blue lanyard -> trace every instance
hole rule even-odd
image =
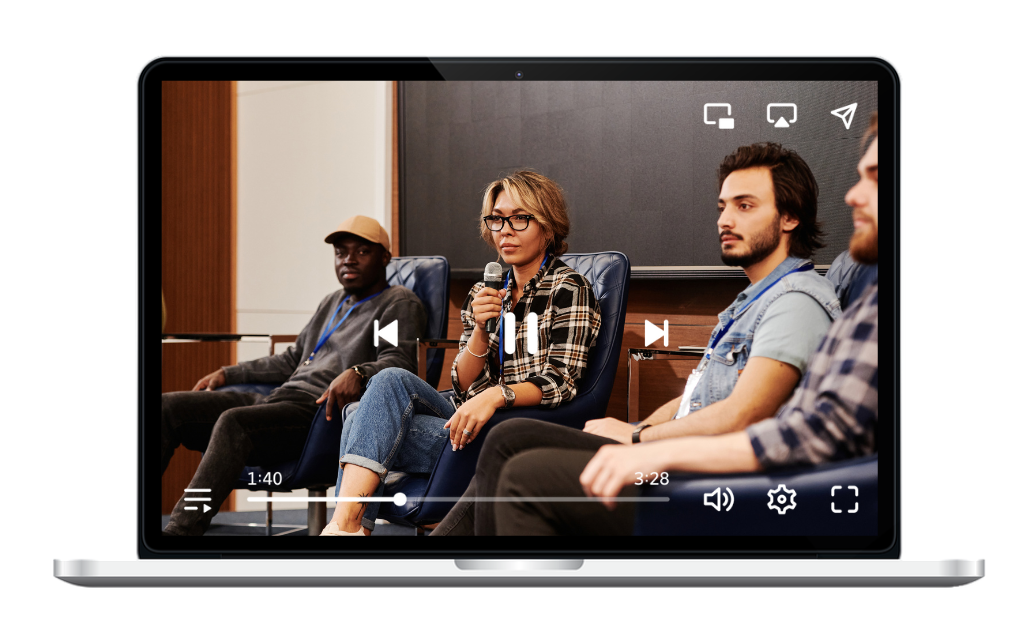
[[[785,277],[794,273],[808,271],[814,268],[812,264],[804,264],[784,274],[763,289],[753,298],[742,307],[739,312],[735,313],[716,335],[705,352],[705,359],[710,360],[712,351],[729,330],[739,316],[766,292]]]
[[[313,360],[316,354],[323,345],[329,338],[345,321],[356,307],[380,295],[384,290],[379,292],[361,300],[353,305],[342,317],[337,323],[332,325],[334,319],[350,296],[346,296],[339,305],[328,323],[328,327],[325,329],[313,351],[303,365],[309,365]],[[385,289],[390,288],[388,284]]]
[[[504,359],[505,355],[504,342],[504,324],[505,305],[503,304],[502,315],[499,319],[499,365],[500,369],[499,373],[499,377],[502,382],[504,381]],[[512,301],[511,293],[508,288],[512,271],[511,267],[505,279],[504,288],[507,296],[506,301]],[[538,271],[538,274],[542,272],[551,254],[547,253]]]

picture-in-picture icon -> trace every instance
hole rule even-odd
[[[719,129],[734,129],[735,122],[731,115],[731,104],[727,103],[706,103],[703,110],[704,116],[704,124],[713,125],[717,124]],[[725,108],[727,117],[719,118],[717,121],[709,120],[708,112],[709,108]]]
[[[767,121],[774,124],[776,128],[786,128],[797,121],[797,105],[794,103],[770,103],[767,107]],[[776,119],[773,119],[772,109],[774,108],[781,110],[777,114]],[[791,111],[791,117],[787,120],[786,116],[790,115],[787,111]]]

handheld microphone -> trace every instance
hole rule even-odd
[[[485,287],[492,288],[500,291],[502,283],[502,270],[500,264],[496,262],[489,262],[484,269],[484,281]],[[493,333],[496,328],[498,318],[491,318],[486,323],[485,329],[488,334]]]

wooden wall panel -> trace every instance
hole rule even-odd
[[[162,192],[161,196],[162,286],[167,308],[166,332],[233,332],[235,323],[235,292],[234,87],[232,82],[164,82],[162,89]],[[163,347],[162,388],[163,392],[189,390],[199,378],[221,366],[234,362],[234,348],[228,345],[203,345],[173,344]],[[179,447],[163,477],[162,486],[162,513],[169,513],[187,485],[198,465],[200,454]]]
[[[718,319],[717,315],[729,305],[748,283],[745,279],[723,279],[719,280],[635,280],[631,282],[621,351],[607,415],[626,420],[627,370],[627,348],[644,348],[644,320],[660,324],[666,319],[670,321],[668,348],[674,349],[679,346],[705,346]],[[644,417],[672,398],[681,395],[687,376],[697,363],[697,358],[678,361],[639,362],[641,379],[640,416]],[[460,309],[476,279],[452,279],[450,287],[448,338],[460,338],[462,329]],[[442,390],[450,388],[449,371],[456,352],[450,350],[446,355],[445,368],[439,386]],[[650,347],[665,349],[660,341]]]
[[[391,115],[391,233],[390,238],[392,255],[397,256],[401,255],[400,230],[399,167],[399,120],[398,97],[398,82],[394,80],[391,84],[391,100],[392,106]]]
[[[627,371],[627,348],[644,348],[644,320],[660,325],[664,320],[669,319],[669,344],[667,348],[660,341],[649,346],[653,349],[674,349],[680,346],[705,346],[718,319],[718,313],[725,309],[748,284],[746,279],[704,280],[635,280],[631,281],[622,348],[612,394],[609,402],[608,415],[626,421]],[[682,394],[686,379],[696,363],[697,359],[678,361],[652,361],[639,363],[641,386],[639,415],[641,419],[669,400]]]

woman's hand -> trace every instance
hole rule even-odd
[[[499,387],[491,387],[475,396],[460,406],[444,426],[448,431],[453,451],[461,449],[473,441],[498,408],[504,406],[504,398]]]
[[[488,287],[484,287],[476,293],[471,304],[472,309],[476,326],[481,332],[486,331],[485,326],[487,321],[492,318],[500,318],[502,308],[501,304],[504,297],[507,293],[505,289],[497,290]]]
[[[631,446],[613,445],[603,445],[582,472],[580,478],[580,483],[587,495],[601,499],[602,503],[611,511],[617,503],[613,500],[625,486],[636,484],[638,473],[643,473],[643,477],[653,473],[660,473],[667,470],[667,463],[664,459],[661,443]]]

